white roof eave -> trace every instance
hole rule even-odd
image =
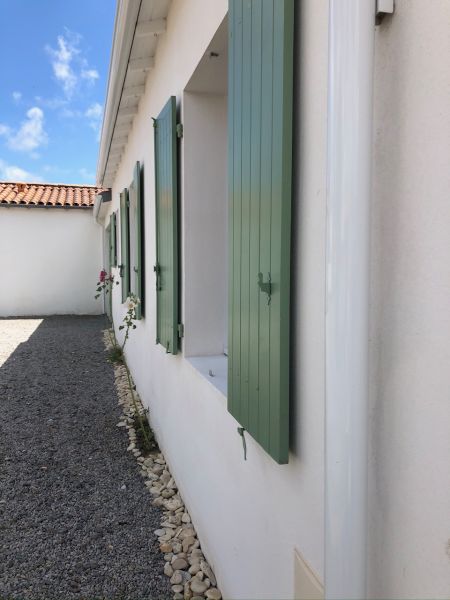
[[[133,69],[139,67],[145,74],[145,81],[154,61],[154,56],[146,55],[137,59],[132,57],[133,44],[144,35],[156,36],[165,30],[165,19],[159,18],[152,21],[140,21],[140,15],[152,13],[156,0],[118,0],[117,4],[106,97],[99,149],[96,179],[98,184],[103,187],[111,187],[118,165],[116,160],[123,150],[136,113],[140,98],[145,91],[145,84],[125,88],[125,80],[132,65]],[[132,117],[122,121],[118,124],[118,117]],[[129,101],[135,104],[130,106]]]

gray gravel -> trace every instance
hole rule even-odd
[[[124,430],[115,426],[120,415],[114,383],[112,366],[107,362],[100,331],[106,324],[103,317],[62,317],[45,318],[28,340],[21,343],[0,368],[0,599],[78,600],[117,599],[139,600],[168,598],[172,596],[167,578],[163,575],[164,560],[153,532],[160,523],[160,510],[153,506],[134,459],[126,450],[128,440]],[[12,338],[30,324],[25,320],[0,320],[0,347],[13,347]]]

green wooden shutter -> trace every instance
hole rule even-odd
[[[290,215],[291,211],[293,56],[294,0],[229,0],[229,79],[228,97],[229,111],[228,131],[229,161],[229,348],[228,407],[230,412],[276,461],[283,464],[288,462],[289,442]]]
[[[141,178],[141,169],[139,161],[135,165],[133,181],[136,197],[136,229],[135,233],[136,239],[136,258],[135,284],[136,294],[140,301],[136,310],[136,315],[137,319],[141,319],[144,314],[144,239],[143,228],[144,224],[143,209],[143,192]]]
[[[108,240],[109,249],[108,254],[108,264],[104,266],[106,267],[109,274],[111,273],[112,265],[112,256],[111,235],[112,221],[110,217],[110,224],[106,227],[105,231],[105,235]],[[112,293],[107,293],[105,289],[103,296],[104,298],[104,304],[107,316],[111,319],[112,309]],[[112,292],[112,287],[110,291]]]
[[[110,216],[109,234],[110,254],[110,268],[117,266],[117,260],[116,229],[116,213],[112,213]]]
[[[129,219],[128,196],[128,191],[126,187],[120,195],[120,217],[121,239],[121,256],[120,275],[122,279],[122,302],[125,302],[130,292],[130,271],[129,248]]]
[[[156,262],[155,268],[156,276],[157,304],[157,342],[163,345],[168,353],[176,354],[178,350],[178,238],[177,181],[177,145],[176,122],[176,97],[171,97],[154,123],[155,139],[155,171],[156,193]]]

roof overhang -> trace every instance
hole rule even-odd
[[[131,130],[134,118],[137,113],[140,99],[144,93],[148,75],[153,68],[159,35],[165,32],[166,18],[171,0],[118,0],[117,4],[107,90],[97,169],[97,181],[103,187],[111,187]]]

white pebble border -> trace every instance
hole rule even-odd
[[[145,485],[153,498],[152,503],[164,509],[160,527],[153,533],[158,537],[165,561],[164,573],[170,580],[174,594],[172,600],[198,600],[205,598],[212,600],[221,600],[222,596],[218,588],[214,573],[204,557],[197,534],[164,458],[161,452],[153,452],[145,458],[136,446],[136,431],[133,427],[136,403],[140,414],[146,413],[137,392],[130,390],[126,365],[114,363],[115,382],[123,415],[116,426],[127,429],[130,443],[127,450],[134,455],[140,467],[140,472],[145,481]],[[113,330],[104,330],[103,337],[106,349],[110,351],[113,347]],[[134,393],[135,405],[133,401],[132,393]]]

